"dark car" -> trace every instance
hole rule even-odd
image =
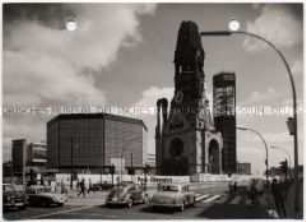
[[[96,191],[109,190],[113,188],[113,185],[109,183],[95,183],[94,185],[93,183],[92,190],[92,191]]]
[[[52,193],[50,187],[46,186],[35,185],[33,186],[32,186],[27,189],[28,199],[29,205],[36,206],[42,206],[46,207],[54,205],[61,206],[65,205],[64,204],[67,200],[67,196],[63,194],[56,193]]]
[[[133,184],[126,184],[124,185],[118,185],[111,190],[107,198],[106,205],[110,206],[111,205],[121,205],[126,206],[130,208],[135,204],[146,203],[148,199],[148,196],[141,187],[141,186]]]
[[[3,209],[7,210],[8,209],[25,209],[27,205],[27,198],[24,187],[25,186],[13,184],[3,184]]]

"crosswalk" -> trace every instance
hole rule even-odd
[[[226,195],[222,194],[196,194],[196,202],[208,203],[219,200]]]
[[[227,194],[196,194],[196,202],[201,203],[207,204],[212,203],[222,203],[231,204],[238,205],[236,204],[252,205],[251,200],[241,195],[236,195],[231,197]]]

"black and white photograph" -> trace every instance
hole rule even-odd
[[[304,6],[303,2],[134,2],[6,2],[2,3],[2,208],[2,220],[61,220],[65,219],[128,220],[266,220],[303,219],[303,196],[304,96],[304,54],[303,35]]]

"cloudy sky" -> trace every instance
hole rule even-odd
[[[112,112],[143,118],[149,129],[149,152],[154,153],[155,104],[158,97],[172,98],[174,73],[173,60],[177,31],[182,20],[194,20],[202,31],[227,29],[229,20],[236,19],[240,21],[242,30],[256,33],[272,41],[284,54],[292,69],[296,83],[299,105],[303,98],[303,55],[302,4],[154,4],[96,4],[6,4],[3,8],[4,19],[3,24],[3,140],[3,160],[9,160],[12,139],[24,137],[32,141],[46,141],[46,122],[60,111],[76,112],[78,107],[87,107],[80,111],[97,111],[97,107],[113,107]],[[237,116],[238,124],[256,129],[261,132],[269,144],[281,147],[293,156],[293,144],[292,137],[288,135],[286,120],[288,113],[269,113],[268,108],[285,110],[292,107],[291,90],[285,67],[273,50],[257,40],[242,36],[236,35],[230,37],[206,38],[202,39],[206,56],[204,68],[208,95],[212,94],[212,75],[222,71],[231,71],[237,74],[237,99],[238,111]],[[264,168],[264,147],[260,140],[251,133],[238,131],[238,162],[252,162],[253,173],[260,173]],[[270,165],[278,165],[286,156],[280,150],[270,150]],[[300,161],[302,161],[302,111],[299,111],[299,137]],[[69,32],[65,27],[66,21],[77,20],[77,29]],[[244,113],[248,107],[261,111],[264,106],[266,112]],[[136,107],[142,107],[142,112],[126,113]],[[32,112],[25,112],[29,107]]]

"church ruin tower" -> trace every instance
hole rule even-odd
[[[169,115],[167,111],[167,101],[165,98],[158,100],[158,117],[156,135],[156,152],[157,170],[158,174],[167,175],[189,175],[206,172],[213,173],[221,173],[221,161],[222,139],[220,132],[216,132],[210,113],[209,106],[204,87],[205,75],[203,70],[205,53],[203,49],[198,28],[194,22],[190,21],[183,21],[179,29],[174,59],[175,73],[174,82],[175,80],[175,87],[174,96],[171,102]],[[160,111],[162,110],[163,121],[161,124]]]

